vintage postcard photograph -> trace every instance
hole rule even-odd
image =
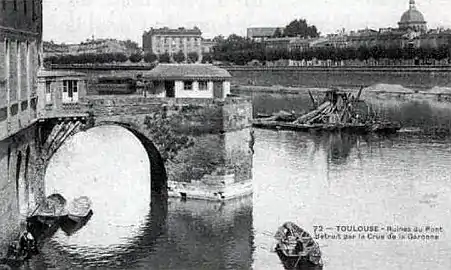
[[[0,269],[12,270],[89,269],[211,270],[284,270],[288,269],[367,270],[451,270],[451,62],[451,0],[129,0],[0,0]]]

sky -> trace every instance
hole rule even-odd
[[[316,26],[322,34],[334,33],[343,28],[347,31],[369,27],[376,29],[384,27],[396,27],[402,13],[408,9],[408,0],[44,0],[44,40],[57,42],[78,43],[92,37],[101,38],[131,39],[141,45],[143,32],[151,27],[162,27],[167,26],[171,28],[199,26],[205,39],[220,35],[227,36],[233,33],[245,36],[247,27],[281,27],[285,26],[294,19],[306,19],[308,23]],[[440,26],[451,29],[451,0],[416,0],[417,9],[422,12],[430,28],[436,28]]]

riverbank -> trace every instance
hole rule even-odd
[[[451,88],[441,88],[437,87],[428,89],[421,91],[411,89],[398,85],[394,85],[378,84],[364,89],[361,97],[371,109],[375,111],[380,117],[387,121],[399,122],[403,128],[415,128],[420,130],[425,134],[451,134]],[[322,97],[328,88],[273,86],[233,86],[231,90],[233,94],[251,96],[254,109],[253,114],[255,118],[259,114],[272,114],[283,110],[295,113],[297,115],[301,115],[311,110],[312,106],[311,99],[309,95],[309,90],[315,99]],[[339,88],[345,91],[354,92],[359,90],[356,88]]]

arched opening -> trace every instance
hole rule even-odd
[[[167,176],[163,160],[159,152],[155,146],[146,136],[135,130],[129,127],[123,127],[125,128],[136,136],[141,143],[145,149],[149,159],[150,164],[151,184],[151,190],[154,195],[158,195],[167,196]]]
[[[20,195],[21,195],[20,192],[20,172],[22,160],[22,153],[19,151],[17,155],[16,169],[15,176],[16,192],[16,196],[17,208],[20,209],[21,205],[20,200],[22,199]]]
[[[8,147],[7,160],[7,176],[8,182],[10,178],[9,179],[10,173],[10,165],[11,153],[11,149],[12,148]]]
[[[75,198],[81,196],[88,196],[92,202],[93,216],[82,230],[69,237],[65,236],[62,232],[58,232],[53,239],[59,243],[63,249],[68,246],[81,248],[80,252],[86,252],[100,256],[104,256],[103,252],[114,250],[115,247],[126,248],[141,234],[151,209],[155,211],[153,203],[159,198],[150,195],[161,194],[166,194],[167,179],[162,158],[150,139],[131,127],[113,123],[106,123],[81,132],[77,133],[67,139],[52,157],[46,169],[45,182],[46,194],[59,193],[64,196],[69,203]]]
[[[28,210],[30,205],[29,187],[28,172],[29,168],[30,152],[30,146],[27,146],[25,155],[25,159],[24,178],[23,176],[24,182],[24,200],[26,203],[26,209]]]

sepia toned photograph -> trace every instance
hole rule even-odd
[[[101,269],[199,270],[376,270],[451,270],[451,37],[451,1],[441,0],[94,0],[0,0],[0,270]]]

